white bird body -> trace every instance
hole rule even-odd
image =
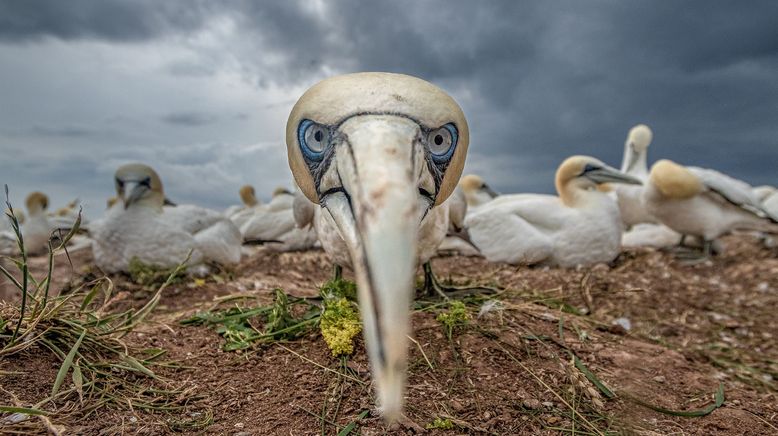
[[[514,264],[535,264],[540,263],[566,267],[612,261],[620,252],[621,224],[617,204],[605,194],[597,191],[586,191],[590,197],[582,207],[566,207],[557,196],[528,194],[503,195],[468,215],[466,223],[473,241],[487,259],[494,262],[504,262]]]
[[[664,160],[656,163],[652,168],[651,175],[643,193],[643,198],[648,210],[664,224],[679,233],[697,236],[710,241],[734,230],[775,231],[778,227],[775,223],[778,219],[763,208],[747,183],[735,179],[713,170],[682,166],[670,161]]]
[[[592,158],[577,156],[564,161],[557,171],[557,189],[560,196],[533,194],[502,195],[479,207],[467,216],[466,223],[471,239],[489,261],[517,264],[547,264],[566,267],[612,261],[620,253],[622,225],[617,204],[609,195],[593,188],[598,184],[607,182],[639,183],[636,179],[621,173]]]
[[[205,259],[224,265],[230,265],[238,263],[241,257],[242,238],[239,230],[235,224],[218,211],[194,205],[165,206],[161,218],[173,227],[181,229],[193,236],[201,253]]]
[[[629,248],[648,247],[659,248],[670,247],[679,244],[682,236],[681,234],[662,224],[641,223],[635,225],[629,230],[624,232],[622,236],[622,247]]]
[[[253,210],[251,214],[239,228],[245,240],[276,241],[267,243],[267,249],[284,252],[305,250],[314,247],[318,240],[316,232],[310,225],[303,227],[296,224],[295,209],[295,195],[287,192],[275,194],[269,203]],[[310,206],[315,206],[309,201]]]
[[[191,252],[190,265],[199,265],[204,259],[193,236],[181,228],[174,226],[163,218],[163,212],[150,207],[130,207],[125,210],[122,206],[118,213],[112,213],[105,217],[101,225],[96,228],[92,235],[94,259],[98,267],[107,273],[128,272],[131,259],[136,258],[145,264],[163,268],[173,268],[186,260],[187,255]]]
[[[773,216],[778,216],[778,189],[772,186],[765,186],[759,186],[752,189],[753,194],[756,196],[761,203],[764,209],[769,212]]]
[[[218,212],[190,205],[163,208],[164,196],[158,175],[150,167],[140,164],[129,164],[121,167],[116,171],[117,194],[122,200],[121,204],[110,208],[97,226],[92,229],[92,246],[96,264],[106,272],[128,271],[130,262],[134,257],[146,264],[164,268],[172,268],[182,263],[191,251],[188,267],[198,266],[206,262],[216,262],[227,266],[240,261],[242,239],[237,228]]]

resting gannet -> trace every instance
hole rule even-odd
[[[516,264],[529,264],[544,263],[566,267],[612,261],[619,254],[622,225],[617,205],[609,195],[595,188],[600,183],[622,183],[641,184],[637,178],[624,174],[594,158],[585,156],[574,156],[564,161],[557,170],[555,182],[559,196],[532,194],[502,195],[469,213],[465,222],[473,242],[488,260]]]
[[[242,237],[238,228],[231,220],[218,211],[190,204],[172,206],[163,206],[162,219],[173,226],[187,232],[193,236],[197,242],[199,249],[207,260],[223,265],[230,265],[237,264],[241,258]]]
[[[239,190],[239,196],[243,204],[231,206],[225,210],[224,215],[229,218],[243,211],[260,205],[260,203],[256,196],[253,186],[249,185],[244,185]]]
[[[119,168],[115,174],[116,193],[122,204],[109,209],[101,223],[92,233],[94,258],[97,265],[106,272],[127,272],[131,258],[136,257],[143,263],[164,268],[175,267],[186,259],[187,254],[192,252],[188,265],[197,266],[205,262],[217,262],[234,259],[232,245],[237,241],[238,259],[240,251],[240,235],[232,225],[234,233],[222,232],[223,227],[208,227],[194,235],[182,227],[180,223],[175,224],[163,213],[164,196],[162,182],[154,170],[144,164],[128,164]]]
[[[448,207],[449,223],[449,227],[447,235],[438,248],[438,252],[443,253],[452,253],[467,256],[480,256],[479,250],[470,242],[469,235],[465,226],[465,221],[468,208],[465,191],[463,190],[461,182],[444,204]]]
[[[428,262],[447,232],[448,211],[441,205],[453,191],[461,174],[469,140],[469,131],[463,112],[452,98],[436,86],[415,77],[386,73],[356,73],[329,78],[313,86],[298,100],[289,117],[286,134],[289,165],[301,190],[309,200],[319,205],[315,211],[314,223],[322,246],[337,265],[352,267],[355,272],[365,339],[382,414],[390,423],[402,413],[409,328],[409,312],[417,264]]]
[[[26,207],[28,211],[28,218],[21,228],[25,250],[30,255],[36,255],[48,252],[48,241],[54,228],[52,224],[49,220],[46,212],[49,202],[48,196],[40,192],[33,192],[26,197]]]
[[[768,211],[773,216],[778,216],[778,189],[772,186],[763,185],[753,188],[752,191],[757,197],[764,209]]]
[[[498,196],[499,194],[493,190],[483,180],[480,176],[473,174],[470,174],[463,176],[459,183],[459,186],[463,192],[467,203],[467,207],[472,208],[477,207],[492,200]]]
[[[772,214],[761,205],[748,184],[713,170],[694,167],[685,167],[669,160],[660,160],[651,167],[650,176],[643,192],[643,199],[647,209],[651,213],[664,224],[677,232],[700,237],[703,241],[703,253],[707,258],[711,253],[711,241],[733,230],[753,230],[771,233],[778,231],[778,215]]]
[[[305,226],[304,222],[306,218],[297,217],[304,210],[308,213],[311,203],[306,199],[307,205],[299,198],[284,188],[280,188],[284,191],[277,189],[270,203],[255,212],[240,228],[245,241],[262,241],[269,242],[266,247],[275,251],[295,251],[313,248],[317,241],[316,231],[311,225]]]
[[[621,172],[632,176],[645,183],[648,178],[647,152],[653,136],[649,127],[643,124],[638,124],[629,131],[624,147],[624,154]],[[643,186],[627,185],[618,185],[613,187],[618,201],[621,217],[626,229],[641,223],[655,223],[658,221],[650,215],[643,204],[642,195]]]

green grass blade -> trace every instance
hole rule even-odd
[[[663,414],[682,417],[700,417],[708,415],[718,408],[722,406],[725,400],[724,389],[723,383],[720,383],[715,395],[715,402],[704,408],[690,411],[677,411],[653,405],[645,402],[637,398],[629,398],[634,402],[642,406]]]
[[[583,373],[585,377],[599,389],[606,397],[610,399],[615,398],[616,395],[597,378],[586,366],[578,357],[573,354],[574,362],[575,366]]]
[[[344,427],[338,434],[338,436],[346,436],[350,435],[352,431],[356,428],[357,422],[365,418],[369,414],[369,410],[366,410],[358,415],[357,419],[353,421]]]
[[[52,391],[51,395],[54,396],[57,392],[63,383],[68,370],[72,366],[73,360],[82,341],[86,334],[86,330],[84,330],[64,360],[57,374],[55,382]]]
[[[8,406],[4,406],[0,405],[0,412],[11,413],[20,413],[28,415],[41,416],[46,416],[47,412],[38,409],[21,407]]]

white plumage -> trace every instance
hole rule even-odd
[[[645,183],[648,178],[647,152],[653,137],[652,132],[648,126],[640,124],[631,129],[624,146],[624,153],[621,171],[634,177]],[[656,219],[647,211],[642,199],[643,186],[637,185],[619,185],[613,186],[622,219],[626,229],[641,223],[657,223]],[[658,234],[664,231],[658,228]]]
[[[644,201],[648,210],[664,224],[677,232],[701,237],[705,241],[711,241],[733,230],[776,231],[778,218],[764,208],[748,184],[713,170],[691,167],[684,167],[668,160],[661,160],[653,166],[643,194]]]
[[[491,261],[519,264],[532,264],[543,263],[567,267],[612,261],[619,254],[622,228],[618,207],[611,197],[595,188],[599,183],[640,183],[636,179],[621,173],[593,158],[578,156],[565,160],[557,171],[556,184],[559,196],[528,194],[502,195],[478,208],[466,217],[466,224],[472,240],[486,258]]]

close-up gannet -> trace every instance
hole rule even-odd
[[[322,246],[336,264],[353,268],[356,278],[365,339],[382,414],[389,423],[402,414],[409,328],[409,312],[417,265],[428,261],[446,234],[448,217],[446,208],[439,208],[455,188],[462,171],[469,141],[469,130],[463,113],[455,101],[438,87],[415,77],[386,73],[356,73],[329,78],[313,86],[298,100],[289,117],[286,133],[289,164],[298,185],[307,198],[318,205],[314,222]]]
[[[639,180],[608,166],[595,158],[584,156],[575,156],[563,161],[556,173],[555,184],[559,196],[532,194],[502,195],[478,208],[468,215],[465,223],[468,229],[471,239],[488,260],[516,264],[534,264],[541,263],[569,267],[612,261],[619,254],[622,229],[622,223],[616,203],[608,194],[596,189],[597,185],[605,183],[617,183],[640,184]]]
[[[631,129],[625,142],[623,160],[621,168],[621,172],[632,176],[644,183],[648,178],[647,152],[653,137],[651,129],[643,124],[638,124]],[[618,203],[622,220],[626,229],[630,229],[634,225],[642,223],[654,223],[658,222],[647,211],[642,201],[642,192],[643,186],[637,185],[625,185],[621,184],[613,187]]]
[[[186,259],[187,254],[192,252],[188,265],[193,266],[217,260],[208,256],[215,251],[220,258],[224,253],[224,246],[232,239],[240,240],[240,235],[217,235],[217,237],[227,236],[215,247],[208,245],[213,241],[212,234],[202,234],[200,240],[181,227],[173,224],[164,217],[163,206],[165,199],[161,180],[154,170],[144,164],[128,164],[119,168],[115,174],[115,185],[120,204],[109,209],[102,222],[92,233],[94,258],[97,265],[106,272],[114,272],[127,271],[132,258],[137,257],[142,263],[164,268],[175,267]]]
[[[778,230],[778,216],[772,214],[764,208],[748,184],[713,170],[694,167],[685,167],[669,160],[660,160],[652,166],[649,179],[644,188],[643,197],[647,210],[661,222],[679,233],[700,237],[703,241],[703,256],[708,257],[711,253],[711,244],[713,240],[734,230],[753,230],[774,233]]]
[[[468,207],[472,209],[490,201],[500,195],[495,191],[479,176],[475,174],[469,174],[462,177],[459,183],[459,185],[464,195]]]

